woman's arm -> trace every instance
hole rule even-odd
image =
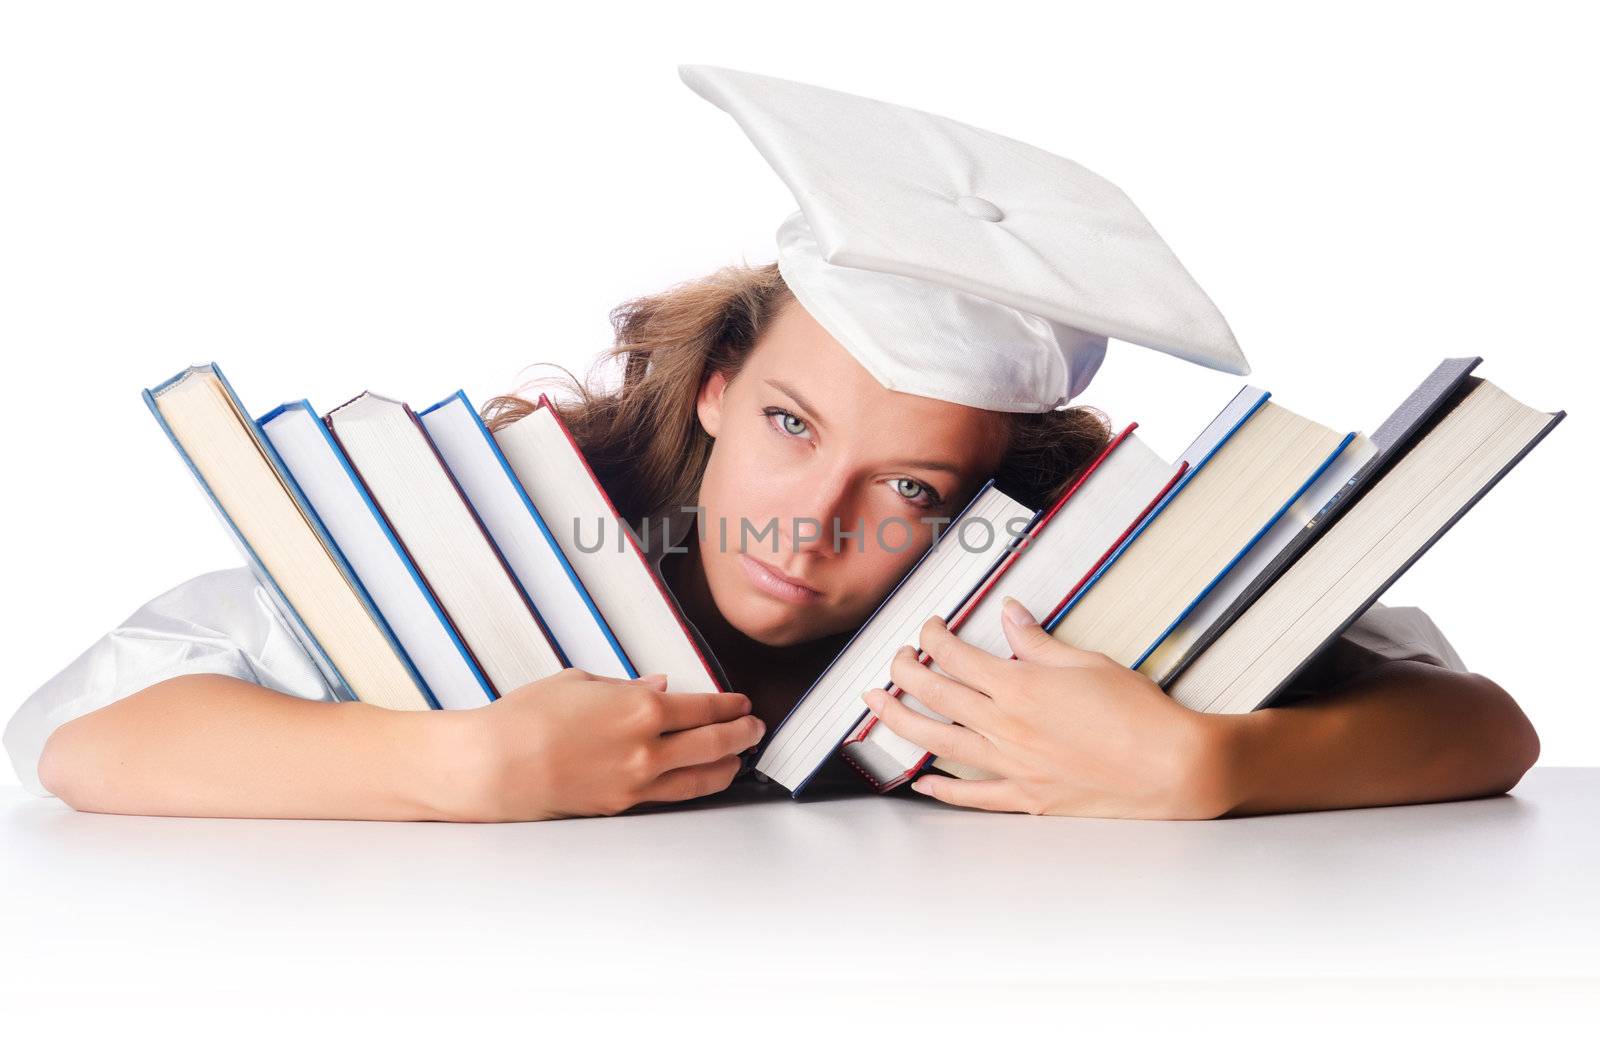
[[[891,667],[892,679],[932,709],[961,723],[955,727],[929,719],[878,690],[863,697],[889,728],[935,752],[992,774],[994,779],[962,780],[930,775],[916,781],[916,789],[948,802],[990,809],[1084,816],[1181,819],[1458,799],[1508,791],[1538,757],[1538,738],[1514,700],[1487,678],[1408,660],[1381,663],[1319,696],[1242,716],[1197,714],[1172,700],[1150,679],[1103,656],[1056,641],[1023,609],[1002,623],[1017,658],[1005,660],[959,640],[935,618],[923,625],[920,643],[948,677],[916,662],[914,652],[904,648]]]
[[[240,679],[212,674],[190,674],[170,678],[60,726],[49,736],[39,761],[39,781],[74,809],[100,812],[184,816],[324,818],[401,820],[453,816],[466,810],[472,794],[459,789],[471,772],[467,713],[392,711],[361,702],[328,703],[289,696]]]
[[[1380,663],[1329,691],[1286,707],[1264,709],[1242,716],[1217,716],[1216,738],[1225,745],[1215,757],[1228,774],[1222,782],[1230,815],[1443,801],[1509,792],[1537,760],[1540,750],[1538,735],[1514,699],[1489,678],[1407,659]]]
[[[38,765],[41,784],[76,809],[112,813],[190,816],[476,821],[501,821],[618,813],[641,802],[682,800],[722,789],[738,770],[737,754],[758,740],[762,730],[743,695],[668,693],[660,675],[629,682],[568,670],[523,687],[478,710],[396,712],[360,702],[326,703],[285,695],[237,678],[202,673],[172,677],[60,726],[48,737]]]

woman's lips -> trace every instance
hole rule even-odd
[[[740,559],[752,583],[759,589],[769,595],[786,602],[805,603],[820,598],[821,592],[787,578],[774,568],[744,553],[739,553]]]

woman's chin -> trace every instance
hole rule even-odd
[[[740,599],[736,607],[725,609],[723,613],[731,625],[748,638],[769,647],[786,647],[814,640],[821,634],[812,629],[818,617],[812,608],[787,604],[764,597],[752,595]]]

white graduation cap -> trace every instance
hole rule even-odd
[[[802,306],[886,388],[993,410],[1035,412],[1059,408],[1082,391],[1102,362],[1109,336],[1241,376],[1251,370],[1224,318],[1139,210],[1120,189],[1083,166],[1016,140],[929,113],[821,87],[712,66],[685,65],[678,70],[688,87],[730,114],[793,193],[801,209],[784,220],[777,233],[779,271]]]

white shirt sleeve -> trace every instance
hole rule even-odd
[[[1466,665],[1440,629],[1425,612],[1415,606],[1389,606],[1376,601],[1340,635],[1319,653],[1268,705],[1281,706],[1327,691],[1364,670],[1385,661],[1398,660],[1417,660],[1459,672],[1469,672]]]
[[[337,698],[306,651],[302,648],[248,568],[241,567],[199,575],[152,599],[100,639],[24,701],[4,729],[4,746],[25,789],[38,796],[51,797],[38,781],[37,766],[46,740],[57,727],[175,675],[208,672],[243,679],[299,698],[333,701]]]

